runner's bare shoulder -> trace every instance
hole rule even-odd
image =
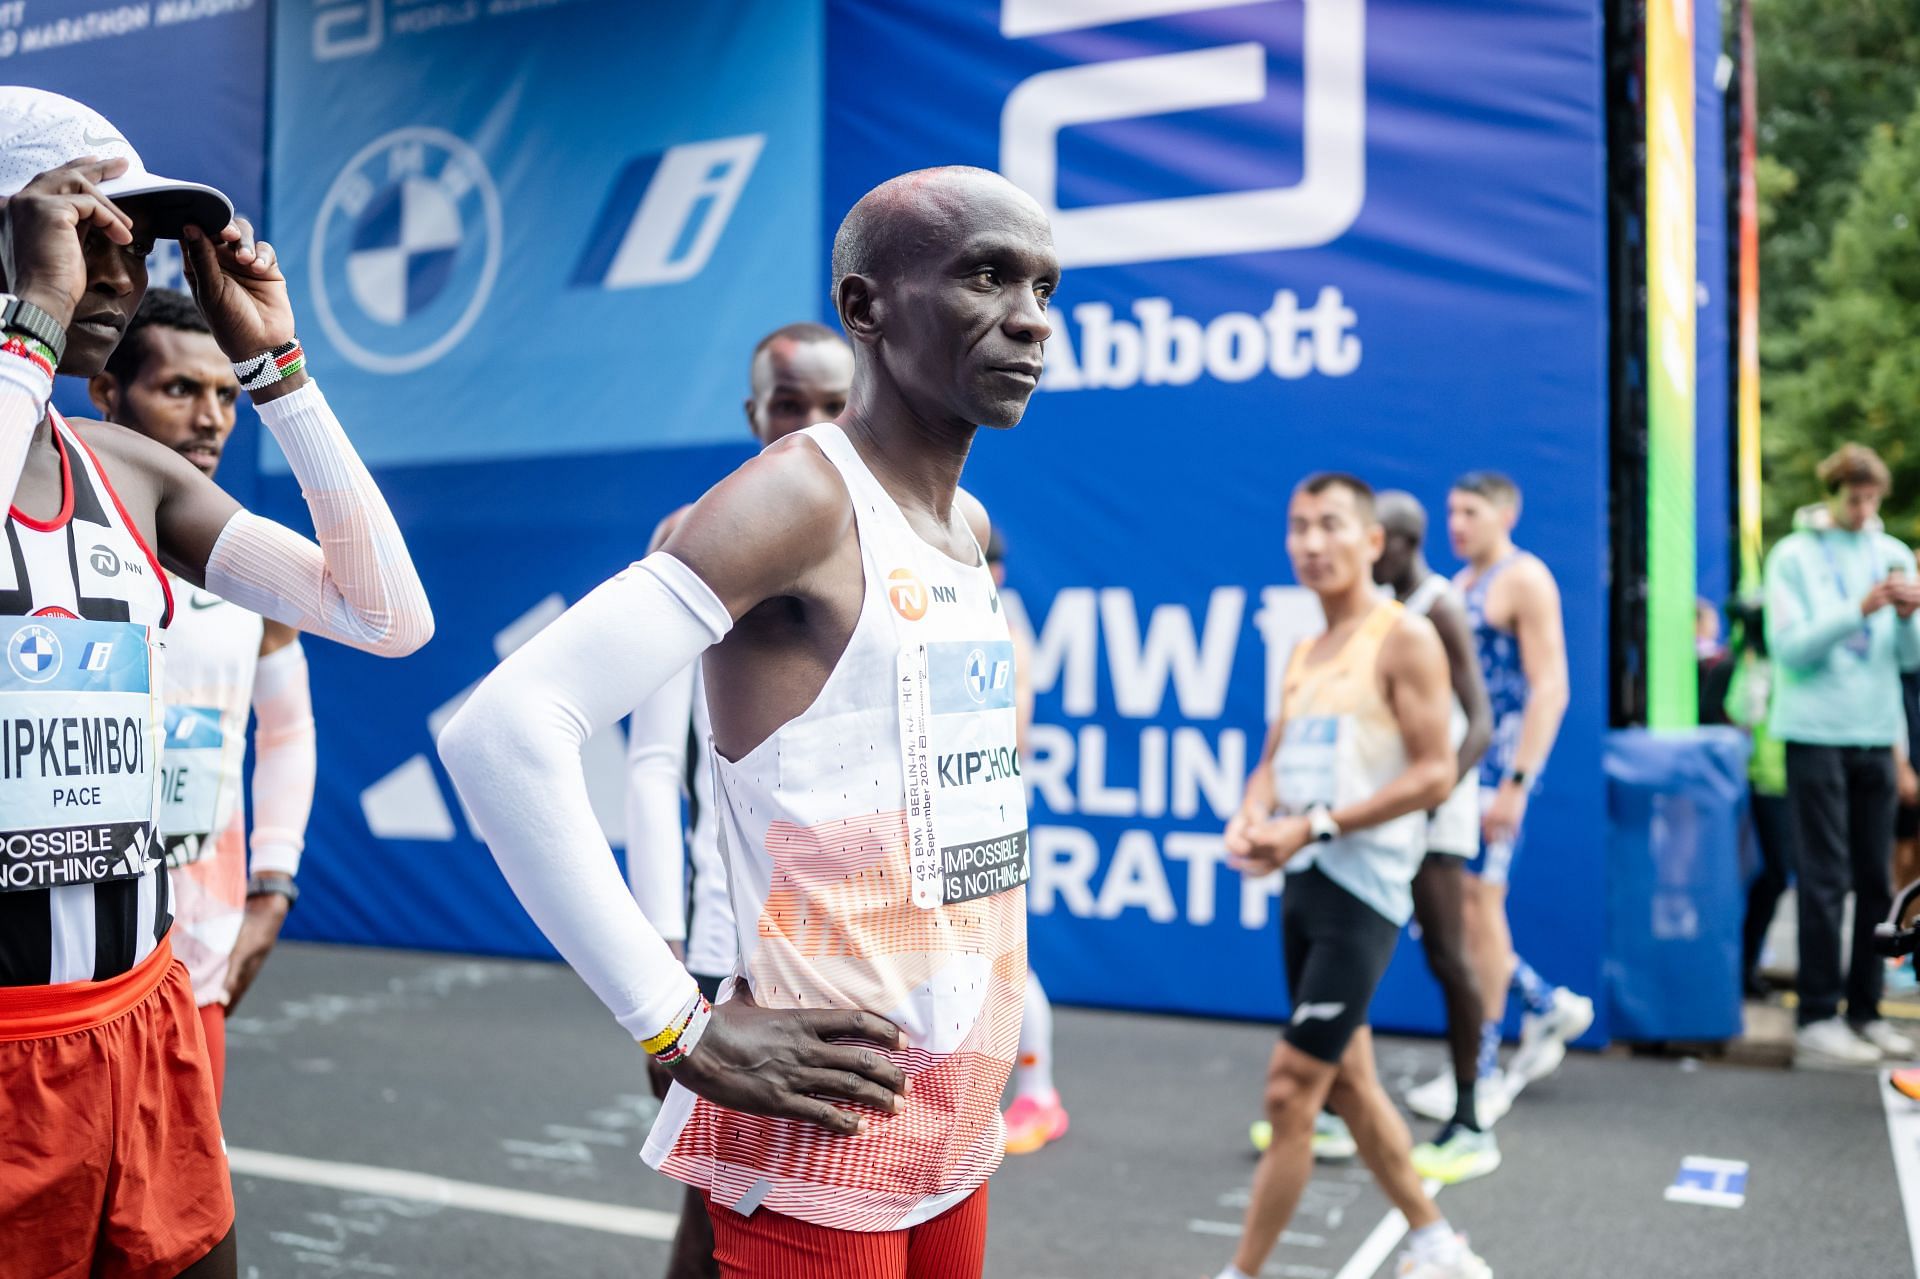
[[[648,552],[660,550],[680,521],[691,508],[691,503],[677,508],[666,516],[657,524],[648,544]]]
[[[1428,617],[1408,611],[1403,613],[1395,625],[1383,639],[1379,657],[1379,673],[1383,681],[1389,682],[1408,673],[1419,672],[1438,675],[1444,684],[1448,668],[1445,648],[1437,629]]]
[[[213,488],[213,483],[179,453],[129,428],[109,422],[69,419],[69,425],[99,461],[110,484],[143,536],[152,536],[157,512],[165,496],[202,483]]]
[[[831,562],[854,527],[852,498],[838,471],[813,442],[803,436],[789,436],[751,458],[685,510],[661,548],[693,569],[737,616],[757,602],[778,596],[804,594],[811,572]]]
[[[68,423],[108,470],[110,480],[118,487],[123,478],[132,479],[127,473],[130,468],[149,473],[167,474],[179,466],[201,474],[173,450],[136,431],[118,424],[97,420],[68,418]]]

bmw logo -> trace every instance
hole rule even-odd
[[[984,703],[989,686],[989,676],[985,654],[978,648],[969,653],[965,667],[965,685],[970,696],[976,703]]]
[[[357,153],[333,180],[316,218],[310,258],[311,285],[324,331],[347,360],[371,372],[399,375],[430,365],[456,346],[476,322],[496,282],[502,250],[502,222],[499,195],[478,151],[454,135],[434,128],[406,127],[380,137]]]
[[[20,678],[30,683],[43,683],[54,677],[60,669],[62,658],[61,644],[54,632],[45,627],[31,624],[19,628],[9,640],[7,655],[10,666]]]

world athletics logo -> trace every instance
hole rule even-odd
[[[310,258],[313,292],[323,329],[346,359],[371,372],[399,375],[430,365],[456,346],[477,321],[497,279],[502,249],[501,206],[497,190],[479,154],[468,143],[438,128],[406,127],[387,133],[356,153],[332,182],[316,218]]]

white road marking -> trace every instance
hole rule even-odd
[[[1334,1279],[1371,1279],[1386,1261],[1407,1232],[1408,1224],[1403,1214],[1397,1209],[1391,1209],[1376,1226],[1372,1232],[1337,1274]],[[1436,1197],[1442,1187],[1438,1181],[1428,1180],[1423,1185],[1428,1198]]]
[[[1909,1244],[1916,1270],[1920,1272],[1920,1105],[1898,1093],[1890,1084],[1890,1071],[1882,1070],[1877,1075],[1909,1238]]]
[[[463,1209],[660,1241],[671,1241],[678,1223],[676,1215],[649,1209],[632,1208],[466,1182],[425,1174],[347,1163],[333,1162],[240,1148],[229,1148],[229,1161],[234,1174],[428,1202]]]

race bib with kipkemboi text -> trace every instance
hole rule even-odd
[[[168,705],[165,710],[164,748],[161,757],[161,804],[158,825],[167,864],[170,868],[198,862],[210,849],[218,824],[225,742],[221,712],[216,708]]]
[[[1026,797],[1020,770],[1013,692],[1013,650],[1010,641],[910,643],[900,654],[897,671],[913,902],[924,910],[1007,891],[1026,883],[1029,875]]]
[[[153,826],[159,799],[155,732],[155,678],[147,628],[135,624],[48,617],[0,618],[0,800],[0,891],[30,890],[139,877],[158,859]]]

